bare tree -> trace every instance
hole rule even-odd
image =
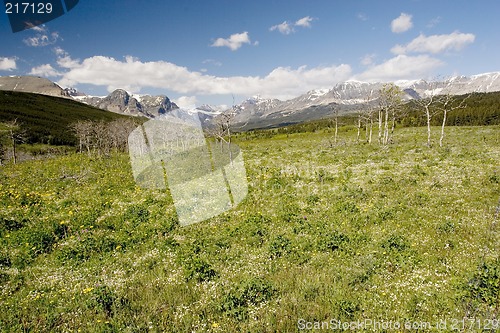
[[[453,95],[450,90],[448,85],[444,91],[441,100],[442,100],[442,104],[440,108],[443,113],[443,118],[441,126],[441,133],[439,142],[439,146],[442,147],[445,133],[445,127],[447,119],[447,114],[457,109],[462,109],[467,107],[467,100],[473,93],[466,94],[465,97],[461,98],[460,102],[457,105],[457,96]]]
[[[401,110],[403,91],[399,87],[392,83],[384,84],[379,91],[379,143],[386,145],[391,142],[395,126],[395,124]],[[391,121],[391,129],[389,132],[389,124]]]
[[[334,143],[336,146],[338,139],[338,135],[339,115],[339,111],[338,107],[332,106],[332,110],[334,111],[334,122],[335,126],[334,139]]]
[[[360,138],[362,123],[363,118],[364,114],[362,109],[358,109],[357,114],[357,135],[356,142],[359,143],[360,139]]]
[[[85,121],[78,121],[70,125],[70,127],[73,131],[78,140],[79,149],[80,153],[87,149],[87,153],[90,154],[92,146],[93,122],[89,120]]]
[[[112,143],[110,138],[108,124],[103,121],[94,122],[92,128],[92,137],[94,152],[100,155],[103,154],[108,156],[111,150]]]
[[[112,148],[118,151],[126,152],[127,150],[128,137],[133,130],[137,127],[137,124],[131,119],[120,118],[109,123],[108,126],[108,135],[110,142]]]
[[[375,113],[376,110],[372,102],[373,102],[374,98],[374,92],[372,89],[369,94],[366,96],[364,105],[365,105],[364,113],[365,125],[366,130],[365,137],[367,143],[371,144],[372,140],[373,129],[373,125]]]
[[[118,119],[108,123],[101,121],[97,122],[88,120],[86,121],[78,121],[70,126],[78,140],[79,151],[83,153],[84,149],[89,155],[93,153],[108,155],[113,149],[119,151],[127,151],[128,138],[129,134],[134,130],[137,125],[135,121],[131,119]]]
[[[442,95],[438,94],[441,90],[441,83],[436,80],[429,84],[431,88],[425,98],[415,99],[414,101],[418,109],[424,112],[426,118],[427,128],[427,146],[431,147],[432,144],[431,139],[431,124],[432,118],[436,115],[439,110],[436,106],[442,103],[444,99]]]
[[[16,164],[17,162],[17,145],[24,142],[26,139],[26,131],[21,128],[20,123],[19,123],[17,118],[12,121],[5,123],[5,125],[7,129],[7,136],[10,142],[12,147],[12,151],[13,163]]]
[[[222,154],[224,148],[224,144],[228,145],[227,146],[230,161],[232,164],[232,152],[231,145],[233,132],[234,120],[237,113],[238,107],[234,105],[234,98],[232,108],[225,111],[219,115],[214,119],[214,125],[209,128],[205,130],[208,135],[214,138],[220,145],[220,149]]]

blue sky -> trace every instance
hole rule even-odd
[[[13,34],[5,13],[0,20],[0,75],[34,75],[46,77],[64,86],[72,86],[90,95],[104,95],[119,87],[135,93],[165,94],[183,106],[205,104],[229,104],[254,95],[284,99],[292,98],[313,89],[329,88],[344,80],[379,81],[408,80],[441,76],[470,75],[500,70],[500,1],[426,0],[313,0],[269,0],[265,1],[209,0],[197,1],[81,0],[77,7],[65,15],[41,26]]]

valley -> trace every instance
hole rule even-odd
[[[156,329],[160,331],[252,332],[295,331],[300,318],[308,322],[338,320],[345,322],[365,318],[405,322],[449,320],[469,316],[483,320],[496,315],[498,300],[498,249],[500,245],[496,208],[500,194],[499,164],[500,130],[498,126],[449,127],[446,147],[426,147],[424,128],[397,128],[394,138],[395,143],[384,148],[376,144],[356,143],[356,128],[351,126],[341,127],[338,145],[332,145],[332,128],[302,133],[278,134],[277,130],[238,134],[234,140],[244,151],[249,185],[249,195],[238,207],[212,219],[186,227],[179,227],[169,191],[141,189],[134,183],[127,154],[118,153],[105,157],[76,154],[0,167],[0,277],[1,281],[0,322],[4,331],[81,331],[91,332]]]

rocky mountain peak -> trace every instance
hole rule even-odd
[[[105,97],[93,97],[89,96],[81,98],[78,98],[79,101],[102,109],[114,112],[137,116],[155,117],[178,108],[176,104],[170,101],[168,97],[164,95],[155,96],[145,95],[137,95],[131,94],[122,89],[115,89],[112,93]]]

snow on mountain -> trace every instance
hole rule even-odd
[[[331,116],[335,109],[341,112],[351,112],[357,109],[362,104],[375,101],[377,97],[377,92],[383,87],[384,83],[371,83],[353,80],[349,80],[338,84],[329,89],[317,89],[309,91],[302,95],[285,101],[269,98],[264,98],[258,95],[250,97],[234,107],[202,105],[192,111],[198,113],[203,122],[207,122],[221,113],[230,110],[235,113],[234,123],[249,124],[246,128],[266,127],[316,119]],[[107,96],[87,96],[71,88],[64,89],[49,80],[37,77],[29,77],[12,76],[8,77],[0,77],[0,89],[30,92],[69,98],[103,109],[120,113],[150,117],[154,117],[179,108],[165,95],[154,96],[130,93],[122,89],[118,89]],[[474,92],[491,92],[500,91],[500,71],[469,76],[456,76],[437,82],[422,80],[400,80],[395,82],[405,93],[404,99],[424,98],[430,95],[444,92],[459,95]]]
[[[249,124],[246,128],[273,126],[308,120],[318,119],[332,114],[334,107],[342,112],[349,112],[354,110],[364,103],[371,102],[377,99],[377,92],[383,87],[384,83],[372,83],[351,80],[339,83],[330,89],[323,89],[313,90],[295,98],[285,101],[273,99],[262,99],[258,95],[244,101],[238,106],[234,122]],[[401,80],[393,82],[405,92],[404,99],[408,100],[418,98],[425,98],[431,94],[448,93],[459,95],[474,92],[489,92],[500,91],[500,71],[469,76],[456,76],[442,81],[410,80]]]
[[[107,96],[102,97],[90,96],[85,96],[73,97],[78,101],[106,110],[113,112],[138,116],[155,117],[174,109],[178,108],[176,104],[170,101],[169,97],[162,95],[156,96],[132,94],[122,89],[117,89]]]

